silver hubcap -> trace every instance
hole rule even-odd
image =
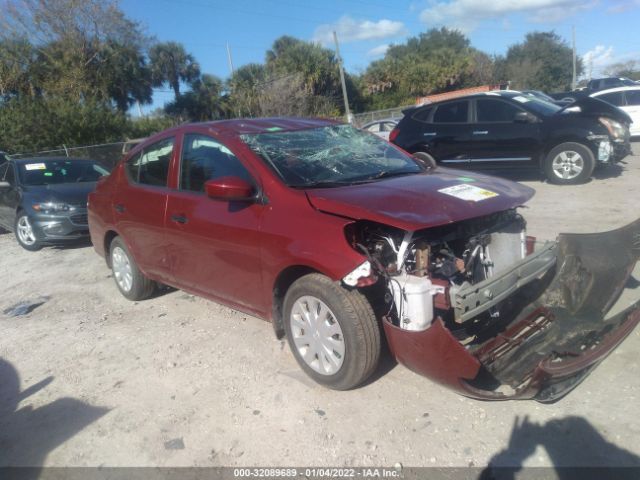
[[[552,169],[557,177],[568,180],[575,178],[582,173],[584,166],[584,161],[581,155],[574,151],[564,151],[557,155],[552,162]]]
[[[345,344],[341,328],[332,311],[324,302],[314,296],[302,296],[294,303],[289,320],[293,337],[293,341],[300,355],[308,366],[318,373],[325,375],[332,375],[338,372],[343,363],[345,351]]]
[[[22,216],[18,221],[17,228],[17,232],[20,239],[22,243],[30,246],[36,244],[36,238],[32,228],[29,221],[28,217]]]
[[[126,253],[121,247],[114,247],[112,254],[112,266],[115,278],[116,281],[122,290],[128,292],[132,287],[132,266]]]

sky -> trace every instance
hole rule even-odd
[[[431,28],[444,26],[460,30],[468,36],[473,46],[489,54],[504,54],[510,45],[521,42],[527,32],[553,30],[570,43],[574,26],[577,52],[585,61],[585,69],[595,77],[600,76],[608,64],[635,59],[640,61],[640,0],[315,0],[224,0],[121,0],[120,5],[128,17],[140,22],[148,34],[160,41],[178,41],[198,60],[202,72],[226,78],[231,74],[226,47],[228,42],[234,68],[252,62],[264,62],[265,53],[276,38],[284,34],[334,47],[332,32],[337,32],[346,70],[352,73],[362,73],[371,61],[382,58],[388,45],[402,43],[407,39]],[[153,109],[174,98],[168,87],[155,90]]]

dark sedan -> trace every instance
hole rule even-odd
[[[549,181],[560,184],[582,183],[588,180],[597,166],[613,164],[630,154],[629,129],[631,119],[625,112],[605,102],[587,97],[563,107],[517,91],[498,91],[462,97],[405,110],[405,116],[390,135],[390,140],[410,153],[423,152],[433,157],[438,163],[459,168],[470,168],[475,170],[536,168],[544,172]]]
[[[34,158],[10,160],[0,166],[0,227],[13,231],[19,244],[27,250],[34,251],[39,250],[44,244],[61,242],[88,237],[87,212],[87,198],[89,193],[94,190],[97,180],[110,173],[107,169],[93,160],[65,158]]]

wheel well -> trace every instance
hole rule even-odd
[[[597,152],[594,145],[589,142],[586,142],[585,139],[577,136],[569,136],[557,138],[547,144],[546,148],[544,149],[544,153],[541,162],[545,161],[548,154],[556,147],[564,143],[576,143],[581,145],[590,150],[594,155],[594,157],[597,157]]]
[[[111,267],[110,262],[110,257],[109,253],[110,249],[110,246],[114,238],[115,238],[119,235],[114,231],[110,230],[105,235],[104,240],[104,244],[105,258],[107,265],[109,268]]]
[[[272,305],[272,322],[275,334],[277,339],[282,339],[285,335],[283,320],[283,308],[284,298],[290,286],[298,279],[305,275],[312,273],[322,273],[310,267],[301,265],[297,265],[288,267],[281,272],[274,283]]]

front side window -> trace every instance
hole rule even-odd
[[[504,101],[489,99],[479,99],[476,101],[477,115],[477,121],[481,123],[484,122],[514,122],[516,114],[522,111],[518,108]]]
[[[616,106],[622,106],[623,104],[623,96],[622,92],[612,92],[606,94],[600,95],[596,97],[609,103]]]
[[[300,188],[333,187],[357,183],[373,182],[386,177],[415,174],[423,171],[422,167],[408,155],[378,137],[356,129],[349,125],[330,125],[323,127],[291,131],[284,131],[242,135],[241,139],[278,174],[287,185]]]
[[[434,123],[467,123],[468,119],[468,106],[469,102],[465,100],[466,101],[460,101],[439,105],[434,113],[433,120]]]
[[[625,92],[626,100],[626,105],[631,106],[640,106],[640,90],[629,90]]]
[[[203,193],[207,181],[223,177],[232,176],[241,178],[252,183],[251,176],[239,160],[227,147],[208,136],[197,134],[186,134],[184,140],[182,150],[180,181],[180,189]]]
[[[125,165],[126,170],[130,179],[137,183],[155,186],[166,186],[167,182],[170,162],[172,157],[174,142],[174,138],[169,138],[160,141],[145,148],[140,152],[129,159]]]

